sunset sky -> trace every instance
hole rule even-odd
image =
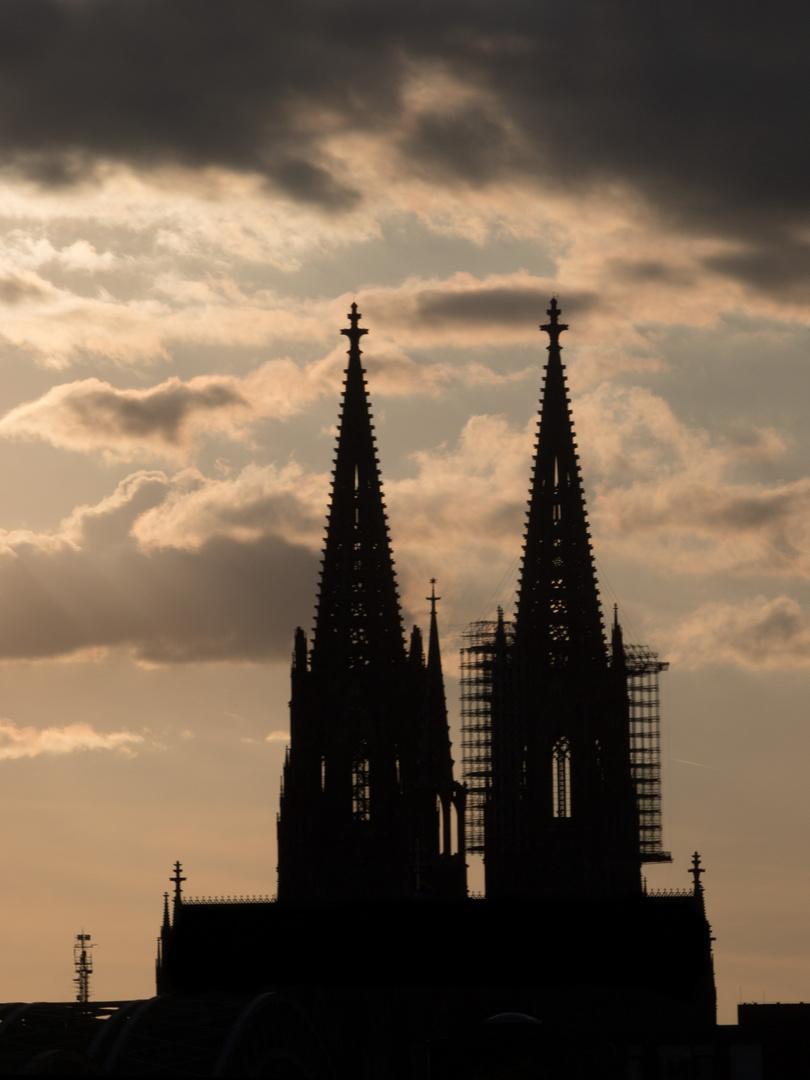
[[[426,623],[428,578],[437,577],[449,704],[457,716],[457,650],[467,622],[512,609],[546,337],[538,331],[553,292],[571,329],[563,339],[603,600],[618,605],[627,640],[647,644],[672,663],[664,685],[665,844],[676,860],[648,874],[652,887],[688,888],[691,852],[702,853],[723,1021],[733,1021],[737,1000],[810,1000],[810,797],[810,425],[810,143],[807,138],[809,6],[789,3],[650,4],[632,0],[490,0],[432,3],[359,0],[3,0],[0,9],[0,755],[4,872],[0,1001],[72,998],[72,938],[83,929],[96,941],[93,997],[113,1000],[153,994],[155,941],[172,862],[182,860],[190,895],[268,894],[275,890],[275,818],[287,727],[289,657],[295,625],[311,627],[346,343],[339,332],[355,299],[364,317],[366,363],[406,623]]]

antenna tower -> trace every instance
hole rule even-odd
[[[80,1003],[87,1003],[90,999],[90,977],[93,971],[91,950],[94,946],[90,944],[90,935],[83,932],[76,936],[76,941],[74,945],[74,966],[76,974],[74,981],[77,988],[76,1001]]]

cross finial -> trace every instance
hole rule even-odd
[[[351,310],[347,317],[352,325],[348,328],[341,329],[341,333],[349,338],[352,349],[357,349],[360,337],[368,333],[367,329],[359,327],[358,323],[362,316],[359,312],[357,302],[351,304]]]
[[[546,310],[549,317],[549,322],[540,326],[541,330],[548,333],[550,338],[550,342],[549,349],[555,348],[559,348],[559,337],[562,331],[568,330],[568,325],[559,322],[560,309],[559,309],[556,295],[551,297],[550,308]]]
[[[186,881],[185,877],[181,876],[181,863],[177,860],[174,866],[175,873],[169,880],[175,884],[175,891],[174,900],[175,904],[180,904],[182,901],[182,895],[181,884]]]
[[[702,884],[700,880],[700,875],[704,873],[705,869],[700,864],[700,857],[698,852],[694,852],[692,860],[692,867],[689,872],[693,875],[694,885],[694,892],[695,896],[701,895],[703,891]]]
[[[442,598],[435,595],[435,585],[437,579],[431,577],[430,581],[431,587],[431,596],[426,598],[431,604],[431,615],[436,616],[436,602]]]

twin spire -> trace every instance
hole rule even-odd
[[[554,297],[548,310],[549,321],[539,328],[549,334],[548,354],[524,544],[521,576],[515,626],[515,643],[550,658],[553,666],[587,663],[605,655],[604,632],[576,444],[559,337],[569,326],[559,321],[560,311]]]
[[[360,340],[368,331],[358,325],[361,316],[354,302],[349,317],[351,325],[341,331],[350,341],[331,494],[312,653],[313,670],[326,665],[344,671],[371,665],[395,666],[405,659],[401,615],[370,406],[361,359]]]
[[[350,343],[337,448],[312,655],[313,668],[333,664],[344,670],[373,664],[396,665],[404,658],[403,627],[369,401],[361,358],[360,340],[368,331],[358,325],[361,317],[354,302],[349,316],[350,326],[341,330]],[[526,530],[515,629],[516,642],[553,658],[557,666],[586,663],[605,656],[604,632],[575,438],[559,337],[568,328],[553,297],[543,329],[549,336],[547,364]],[[435,591],[430,599],[435,612]]]
[[[415,628],[407,654],[369,399],[359,345],[365,333],[356,304],[352,304],[348,327],[340,331],[350,340],[313,639],[310,651],[303,630],[296,631],[292,671],[291,746],[285,765],[279,824],[279,900],[288,901],[410,899],[415,891],[435,899],[461,899],[467,893],[463,852],[463,795],[454,784],[433,589],[428,659],[425,665],[421,633]],[[460,840],[451,844],[451,809],[455,806]]]

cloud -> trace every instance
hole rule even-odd
[[[577,428],[582,437],[583,472],[591,493],[590,504],[598,549],[622,559],[687,575],[751,576],[756,575],[810,577],[810,479],[803,477],[791,482],[767,483],[739,478],[753,465],[779,460],[786,450],[784,440],[771,428],[753,429],[729,439],[712,441],[706,431],[692,428],[680,421],[666,401],[648,390],[604,385],[576,401]]]
[[[70,656],[101,648],[122,647],[144,662],[253,661],[288,658],[293,627],[310,625],[328,494],[328,478],[290,461],[282,466],[254,464],[217,478],[187,468],[170,477],[159,471],[136,471],[96,505],[78,507],[52,533],[0,532],[0,587],[6,617],[0,625],[0,658]],[[667,574],[810,577],[810,480],[769,484],[740,480],[739,472],[763,462],[778,461],[786,447],[772,429],[738,431],[733,440],[712,442],[704,431],[689,428],[654,393],[606,385],[576,398],[575,407],[597,551],[637,565],[666,569]],[[428,578],[439,578],[443,623],[457,629],[473,617],[484,617],[498,600],[508,605],[515,582],[536,417],[517,427],[502,416],[478,415],[467,421],[458,440],[412,454],[412,474],[385,483],[405,612],[424,613]],[[407,363],[391,378],[410,381]]]
[[[317,571],[328,497],[328,476],[304,471],[296,462],[281,467],[252,465],[225,477],[211,478],[189,468],[171,477],[160,471],[136,471],[98,504],[78,507],[52,532],[0,531],[0,587],[5,613],[0,626],[0,659],[94,655],[93,649],[123,648],[145,663],[288,660],[293,627],[310,625],[316,595]],[[439,576],[446,599],[443,613],[466,622],[464,587],[488,588],[493,566],[507,565],[517,548],[531,445],[531,430],[512,430],[503,417],[473,417],[456,447],[442,447],[414,456],[415,477],[385,485],[405,607],[422,612],[427,578]]]
[[[266,736],[266,741],[271,742],[288,742],[290,738],[290,732],[285,730],[275,730]]]
[[[0,276],[0,305],[13,307],[28,301],[38,301],[44,298],[50,290],[47,283],[37,275],[29,271],[21,271],[17,272],[6,272]]]
[[[426,289],[416,295],[416,305],[419,316],[431,324],[447,322],[497,325],[504,324],[512,327],[517,323],[535,330],[538,319],[542,319],[548,303],[550,287],[541,285],[535,288],[495,287],[481,287],[455,291]],[[583,295],[572,290],[566,292],[566,313],[575,314],[598,306],[598,297]]]
[[[368,314],[373,336],[369,343],[370,349],[378,335],[398,347],[448,346],[458,349],[481,349],[509,345],[535,346],[540,354],[544,344],[537,326],[545,321],[550,295],[562,295],[565,313],[577,316],[578,341],[586,344],[594,331],[594,317],[613,307],[612,296],[602,297],[564,281],[535,275],[520,270],[506,274],[490,274],[480,278],[461,270],[444,279],[411,277],[394,287],[372,287],[362,290],[362,310]],[[632,340],[639,341],[637,331],[631,331]]]
[[[129,460],[153,456],[185,462],[207,436],[220,433],[237,440],[249,439],[252,426],[261,419],[288,420],[317,399],[329,395],[337,397],[346,362],[345,347],[338,345],[325,357],[300,366],[288,358],[268,361],[244,376],[204,375],[184,381],[175,376],[147,389],[118,388],[95,377],[57,385],[36,400],[15,407],[0,419],[0,437],[10,439],[39,439],[63,449],[93,454],[101,452],[111,460]],[[524,372],[502,374],[477,361],[421,363],[384,341],[368,349],[363,361],[372,377],[375,395],[381,397],[419,394],[438,395],[451,386],[507,383],[525,377]]]
[[[175,477],[164,498],[138,515],[132,524],[131,533],[143,551],[154,552],[170,548],[198,552],[215,537],[246,544],[254,544],[271,535],[283,536],[286,541],[316,550],[323,532],[328,486],[326,475],[306,473],[295,461],[283,467],[248,465],[234,476],[223,479],[209,479],[191,470]]]
[[[772,599],[761,596],[736,604],[719,601],[704,604],[685,619],[668,636],[667,659],[693,669],[716,663],[727,663],[754,669],[788,669],[810,666],[810,618],[795,599],[783,595]]]
[[[127,731],[106,733],[98,732],[89,724],[77,723],[61,727],[49,727],[41,730],[30,726],[20,728],[10,720],[0,720],[0,760],[5,760],[34,757],[42,755],[59,755],[88,750],[109,750],[132,755],[136,746],[144,742],[143,736]]]
[[[682,226],[736,236],[785,238],[808,216],[807,148],[797,137],[810,76],[800,47],[808,29],[806,7],[787,0],[764,26],[757,8],[722,3],[696,8],[687,19],[668,9],[643,12],[630,0],[556,1],[541,8],[512,0],[504,5],[452,2],[424,9],[396,0],[381,11],[362,0],[340,5],[314,0],[272,8],[250,2],[223,7],[208,0],[8,0],[0,9],[0,35],[6,44],[0,63],[0,142],[7,165],[52,188],[75,186],[97,175],[105,160],[124,161],[146,169],[178,164],[200,171],[219,167],[262,176],[275,190],[334,214],[353,209],[369,185],[362,166],[340,142],[365,137],[387,148],[391,166],[440,185],[480,186],[514,182],[583,190],[624,183]]]
[[[202,481],[195,474],[182,473],[172,480],[158,472],[139,472],[122,481],[114,493],[96,505],[77,508],[52,534],[17,531],[0,533],[0,589],[6,614],[0,626],[0,659],[61,657],[100,647],[120,647],[146,662],[163,663],[209,660],[254,661],[288,656],[294,626],[307,621],[312,609],[322,517],[308,545],[284,537],[285,509],[273,514],[274,499],[283,506],[294,498],[292,475],[270,479],[263,485],[233,485],[220,498],[218,516],[208,505],[207,535],[172,539],[166,528],[159,537],[153,520],[146,543],[138,543],[138,521],[181,491],[193,496]],[[264,526],[246,527],[252,511],[247,502],[259,489],[264,497],[263,507],[254,510],[253,519],[263,516]],[[242,496],[246,502],[237,507],[232,500]]]
[[[743,250],[734,250],[707,257],[703,264],[711,270],[717,271],[739,280],[756,291],[784,299],[786,293],[791,299],[798,300],[806,297],[807,284],[810,279],[810,243],[798,241],[790,238],[782,238],[777,242],[772,238],[767,241],[748,245]]]
[[[38,400],[13,409],[0,420],[0,435],[9,438],[39,438],[61,448],[91,452],[102,449],[111,456],[125,459],[151,448],[153,453],[184,457],[200,428],[228,427],[238,430],[240,418],[249,413],[250,407],[232,379],[203,376],[184,383],[175,376],[155,387],[144,390],[117,390],[110,384],[94,378],[54,387]]]
[[[453,635],[472,618],[488,616],[498,601],[508,604],[514,588],[529,477],[535,418],[523,428],[512,427],[504,416],[477,415],[468,419],[456,444],[413,453],[414,476],[385,484],[399,579],[406,608],[415,613],[425,613],[429,578],[437,578],[442,599],[441,612],[443,628],[453,624]]]

